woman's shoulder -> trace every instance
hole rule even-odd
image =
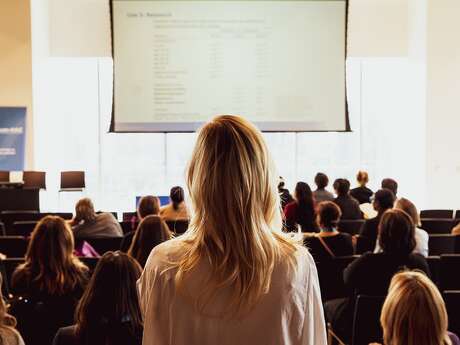
[[[24,345],[24,342],[20,334],[16,329],[9,327],[3,327],[0,333],[1,343],[5,345]]]
[[[145,266],[146,269],[154,269],[162,271],[171,267],[173,263],[177,262],[183,254],[186,247],[186,243],[182,237],[180,238],[175,238],[164,242],[154,247],[150,254]]]
[[[53,344],[54,345],[73,345],[77,343],[76,340],[76,326],[74,325],[72,326],[64,327],[59,329],[56,334]]]

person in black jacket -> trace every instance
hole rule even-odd
[[[141,274],[141,268],[136,260],[121,252],[107,252],[100,260],[85,292],[77,308],[75,325],[63,328],[58,331],[54,339],[53,345],[94,345],[98,344],[113,345],[140,345],[142,342],[143,322],[137,294],[136,283]]]
[[[371,202],[371,198],[373,194],[373,191],[366,186],[369,181],[368,173],[364,171],[359,171],[356,178],[359,185],[360,186],[355,188],[350,191],[350,195],[356,199],[360,204],[369,203]]]
[[[359,202],[349,194],[350,188],[350,182],[346,179],[340,179],[335,180],[333,186],[337,194],[337,198],[332,201],[340,207],[342,214],[342,220],[351,220],[362,219],[362,214],[359,206]]]
[[[364,238],[366,243],[367,251],[374,251],[378,234],[378,229],[379,223],[383,214],[394,206],[395,197],[391,190],[385,189],[381,189],[376,192],[374,196],[373,205],[374,208],[377,212],[377,216],[373,218],[367,220],[362,226],[360,232],[360,236]]]
[[[366,253],[351,263],[344,271],[344,281],[351,294],[348,298],[328,301],[325,306],[326,317],[331,324],[333,329],[345,342],[349,340],[351,335],[352,321],[354,310],[355,296],[362,294],[373,296],[385,296],[394,274],[405,269],[418,269],[430,275],[429,267],[425,258],[418,254],[412,254],[415,247],[415,227],[409,215],[401,210],[394,209],[384,212],[379,227],[379,243],[383,251],[379,253]]]

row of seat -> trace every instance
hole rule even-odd
[[[420,217],[423,219],[424,218],[429,218],[450,219],[460,219],[460,210],[455,211],[451,209],[430,209],[426,210],[422,210],[420,213]]]

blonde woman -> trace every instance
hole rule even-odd
[[[0,288],[0,344],[5,345],[24,345],[24,341],[19,333],[15,328],[17,323],[16,318],[8,313],[2,293]],[[2,274],[0,277],[0,286],[2,286],[3,280]]]
[[[313,260],[306,249],[285,239],[280,233],[282,223],[277,190],[277,175],[261,133],[249,122],[237,116],[219,116],[203,127],[199,133],[187,173],[187,182],[193,211],[189,230],[185,235],[159,245],[151,253],[139,283],[140,304],[144,315],[144,345],[174,345],[257,344],[326,345],[326,334],[317,274]]]
[[[389,345],[458,345],[460,342],[457,336],[447,331],[448,323],[448,319],[445,306],[442,297],[435,285],[423,273],[414,271],[407,271],[395,275],[391,282],[387,298],[382,309],[381,320],[384,336],[384,344]]]

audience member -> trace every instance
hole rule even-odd
[[[83,198],[78,201],[75,208],[75,217],[70,221],[74,235],[76,239],[85,238],[83,239],[92,238],[123,237],[123,232],[119,223],[112,213],[96,213],[91,199],[87,198]]]
[[[420,224],[420,218],[417,209],[413,203],[407,199],[402,198],[397,201],[395,205],[395,209],[399,209],[407,213],[411,218],[415,226],[415,235],[416,247],[414,248],[414,252],[428,258],[429,252],[429,247],[428,249],[429,241],[429,237],[428,233],[424,230],[419,228]],[[379,245],[377,241],[375,252],[380,252],[381,250]]]
[[[19,333],[15,328],[17,324],[16,318],[8,313],[4,298],[2,294],[2,289],[0,289],[0,344],[5,345],[24,345],[24,341]],[[3,286],[3,278],[0,274],[0,286]]]
[[[35,344],[39,345],[51,343],[54,335],[59,327],[72,325],[75,307],[83,292],[87,282],[87,267],[74,256],[74,241],[72,232],[66,222],[59,217],[47,216],[39,222],[32,233],[24,263],[17,268],[12,277],[12,292],[17,297],[21,297],[13,307],[12,312],[18,319],[18,328],[24,337],[26,344],[30,345]]]
[[[189,216],[187,208],[184,199],[184,190],[180,186],[176,186],[171,189],[170,194],[170,198],[171,202],[165,206],[160,209],[160,215],[164,221],[188,220]]]
[[[341,210],[343,220],[351,220],[362,219],[362,214],[359,206],[359,202],[355,199],[349,195],[350,186],[350,182],[345,179],[336,179],[333,186],[336,192],[337,196],[333,201],[338,205]]]
[[[316,220],[315,204],[311,190],[308,184],[304,182],[298,182],[296,186],[294,196],[295,200],[287,205],[284,210],[286,227],[287,231],[296,231],[298,225],[303,232],[314,232],[318,231],[318,227]]]
[[[136,283],[141,274],[141,268],[136,261],[124,253],[118,251],[105,253],[97,265],[86,290],[78,305],[76,315],[76,325],[62,328],[57,332],[53,345],[83,345],[104,344],[117,345],[136,344],[140,345],[142,341],[143,322],[136,289]]]
[[[451,232],[453,236],[454,235],[460,235],[460,223],[458,224],[453,228]]]
[[[381,320],[383,331],[384,344],[389,345],[444,345],[449,344],[456,345],[460,345],[460,340],[456,335],[448,332],[448,318],[445,305],[442,297],[436,286],[423,273],[414,271],[412,272],[408,271],[399,273],[392,278],[388,294],[382,309]]]
[[[369,181],[368,173],[364,171],[359,171],[356,178],[359,186],[355,188],[350,191],[350,195],[356,199],[360,204],[370,203],[371,201],[371,196],[373,195],[373,191],[366,186]]]
[[[283,208],[283,211],[287,204],[291,203],[294,200],[292,196],[287,188],[285,188],[285,183],[283,177],[280,176],[279,179],[278,188],[278,192],[280,196],[282,210]]]
[[[158,216],[151,215],[144,218],[139,225],[130,247],[128,251],[128,255],[136,259],[139,264],[144,267],[148,257],[153,248],[159,244],[172,238],[171,233],[166,223]]]
[[[366,220],[362,226],[360,232],[360,236],[366,239],[367,249],[373,252],[376,246],[376,242],[378,235],[378,229],[379,223],[383,214],[389,209],[393,208],[395,197],[391,191],[387,189],[380,189],[375,193],[373,201],[373,207],[377,212],[377,216],[373,218]]]
[[[124,235],[120,248],[123,252],[127,252],[131,245],[133,238],[140,223],[144,218],[150,215],[159,215],[160,211],[160,201],[158,197],[152,196],[144,196],[139,200],[137,212],[136,223],[138,223],[136,230],[130,232]]]
[[[317,173],[314,180],[317,187],[317,189],[313,192],[313,196],[316,202],[319,203],[325,201],[333,201],[334,199],[334,195],[330,192],[326,190],[326,188],[329,184],[329,180],[327,175],[323,173]]]
[[[395,209],[384,212],[379,227],[379,241],[382,253],[366,253],[351,263],[344,271],[344,282],[353,294],[349,298],[327,301],[325,307],[326,315],[334,330],[345,342],[350,339],[352,324],[352,318],[354,310],[355,296],[359,295],[382,296],[386,295],[392,276],[403,268],[418,269],[430,274],[426,259],[420,255],[412,253],[415,246],[415,227],[410,217],[403,211]]]
[[[351,235],[346,233],[342,233],[337,230],[339,221],[340,221],[341,212],[339,208],[335,203],[326,201],[319,204],[317,210],[317,215],[320,232],[318,235],[311,237],[307,237],[304,242],[310,250],[311,253],[316,262],[320,262],[326,260],[339,256],[346,256],[353,255],[353,247]]]
[[[242,118],[234,116],[219,116],[206,125],[199,133],[187,173],[187,179],[194,211],[189,231],[180,237],[160,244],[152,252],[139,282],[139,294],[144,323],[144,344],[220,344],[224,338],[227,344],[258,344],[325,345],[327,341],[317,274],[314,262],[306,249],[280,234],[281,223],[274,168],[261,133],[251,124]]]
[[[388,178],[386,178],[382,180],[381,184],[381,188],[384,189],[388,189],[392,191],[395,196],[396,199],[397,197],[398,188],[398,184],[394,179]]]

